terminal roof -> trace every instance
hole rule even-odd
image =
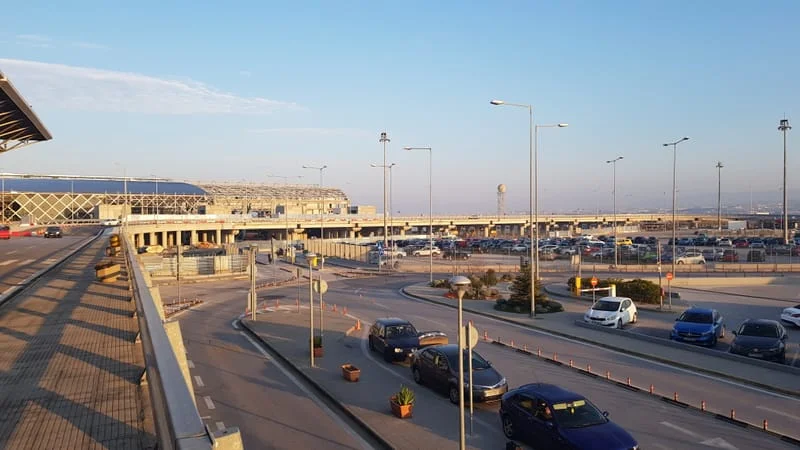
[[[4,74],[0,71],[0,153],[2,153],[26,146],[36,142],[46,141],[52,139],[51,135],[17,90]]]

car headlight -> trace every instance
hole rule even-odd
[[[394,348],[394,352],[397,353],[402,353],[403,351],[403,349],[401,348]]]
[[[498,386],[508,385],[507,384],[507,380],[504,376],[497,385]]]

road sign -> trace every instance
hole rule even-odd
[[[667,280],[671,281],[674,277],[673,273],[671,272],[667,272],[666,276]]]
[[[470,347],[475,347],[479,339],[478,330],[474,327],[463,326],[461,329],[461,339],[464,344],[465,348]],[[469,334],[467,338],[467,333]]]
[[[590,283],[593,288],[597,286],[598,282],[598,281],[597,277],[592,277]]]
[[[324,294],[327,292],[328,288],[327,282],[324,280],[314,280],[313,285],[313,290],[318,293]]]

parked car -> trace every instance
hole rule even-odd
[[[584,322],[607,326],[617,327],[621,329],[625,324],[638,322],[638,315],[637,308],[631,299],[626,297],[603,297],[595,302],[589,310],[584,314]]]
[[[430,247],[429,245],[419,249],[412,251],[412,256],[431,256],[429,255],[437,256],[441,255],[441,251],[437,246]]]
[[[758,239],[752,239],[749,244],[749,248],[754,249],[764,249],[767,247],[766,246],[762,240]]]
[[[466,260],[470,258],[471,254],[468,250],[458,249],[452,248],[454,249],[446,249],[442,254],[442,258],[452,260],[457,259]]]
[[[677,318],[670,335],[671,340],[707,345],[713,347],[717,344],[718,339],[725,338],[725,327],[723,318],[716,309],[693,307],[686,310]]]
[[[447,343],[447,336],[441,332],[430,332],[420,333],[409,321],[398,318],[379,318],[370,328],[368,339],[368,345],[370,350],[382,353],[385,361],[390,362],[398,360],[402,361],[410,356],[421,347],[429,345]]]
[[[499,412],[504,433],[507,438],[519,440],[538,449],[574,449],[578,450],[599,449],[638,449],[638,443],[628,432],[608,419],[608,412],[602,412],[584,396],[551,384],[537,383],[524,385],[503,395]]]
[[[796,306],[783,309],[781,316],[781,320],[786,323],[792,324],[800,328],[800,305],[796,305]]]
[[[724,252],[723,250],[714,248],[707,248],[702,250],[703,257],[708,261],[716,261],[721,260]]]
[[[766,262],[766,254],[765,250],[759,249],[751,250],[747,254],[747,262]]]
[[[118,226],[120,222],[119,221],[118,219],[105,219],[100,222],[102,226],[107,226],[111,227]]]
[[[732,247],[733,245],[732,241],[730,239],[726,238],[720,238],[717,242],[716,246],[721,247]]]
[[[783,326],[777,321],[765,319],[749,319],[742,323],[738,330],[733,332],[735,337],[731,345],[730,352],[735,354],[767,360],[772,360],[781,363],[785,363],[785,342],[787,338],[787,333]]]
[[[529,247],[523,244],[514,244],[514,245],[510,247],[510,251],[513,252],[527,252],[529,249]]]
[[[61,238],[62,236],[62,231],[60,227],[54,226],[50,226],[52,227],[47,227],[43,235],[44,238]]]
[[[727,249],[729,250],[724,250],[724,252],[721,259],[723,262],[737,262],[739,261],[739,257],[737,251],[732,249]]]
[[[468,394],[468,388],[464,385],[460,390],[458,383],[458,364],[459,350],[456,344],[430,346],[417,352],[412,355],[411,368],[414,380],[419,384],[424,384],[438,391],[447,393],[451,402],[458,404],[460,394]],[[500,399],[508,390],[507,380],[487,361],[475,351],[472,352],[473,381],[472,393],[474,402],[482,402]],[[467,353],[465,350],[463,354],[465,369],[468,365]]]
[[[693,251],[688,251],[680,255],[675,259],[675,263],[679,265],[682,264],[705,264],[706,261],[703,255],[700,251],[695,250]]]
[[[0,225],[0,239],[7,240],[11,238],[11,231],[9,226],[4,225]]]

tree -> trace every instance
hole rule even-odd
[[[530,308],[531,272],[529,265],[523,265],[519,274],[514,279],[510,287],[511,295],[508,303],[516,303],[523,304]],[[541,281],[537,280],[535,284],[535,298],[537,303],[547,301],[547,297],[542,291]]]

